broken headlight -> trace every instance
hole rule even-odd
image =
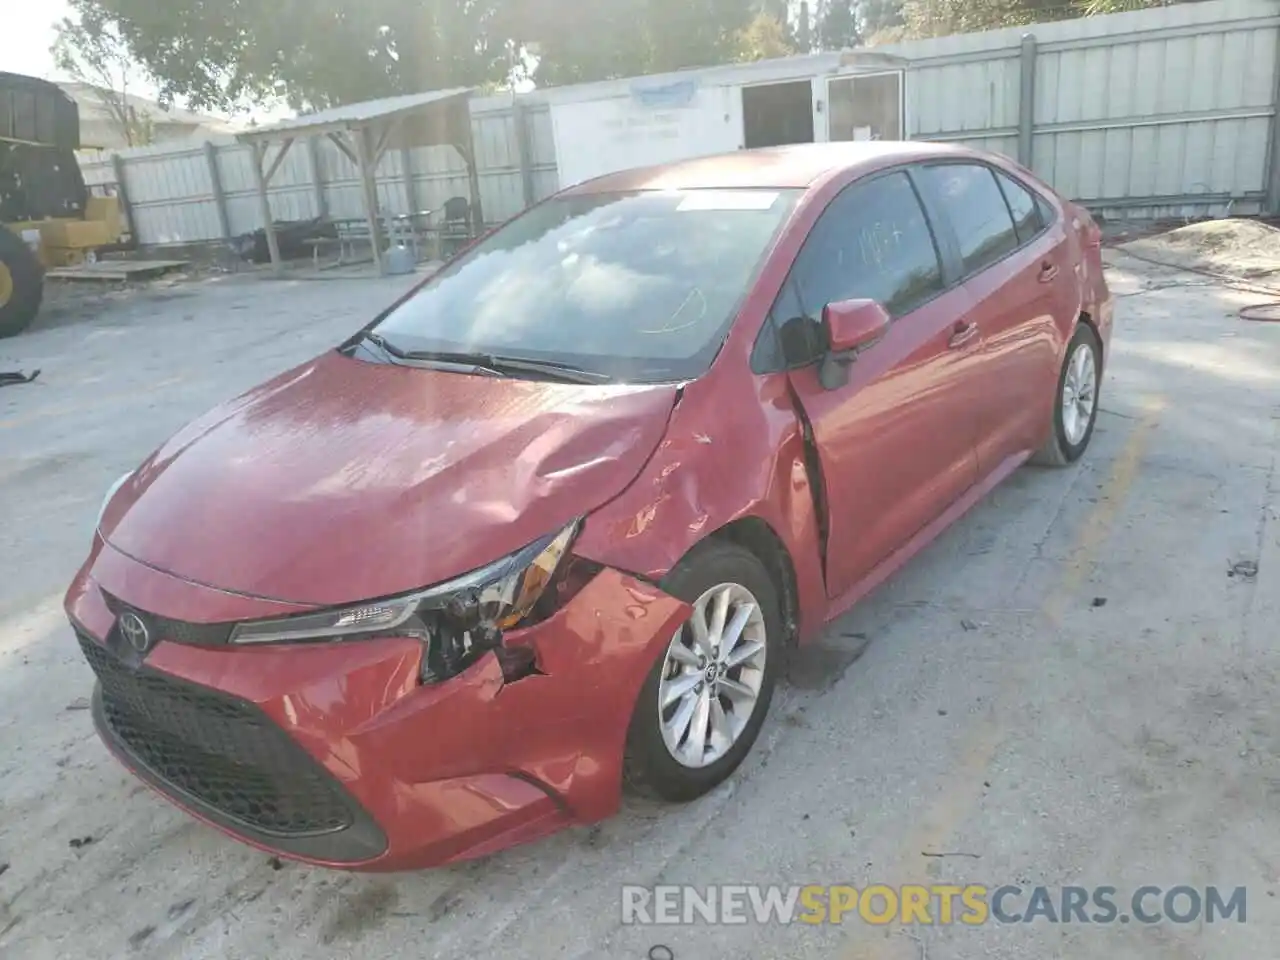
[[[331,641],[345,638],[395,635],[421,638],[427,646],[423,677],[451,676],[470,664],[485,651],[500,646],[502,630],[512,629],[536,618],[537,608],[562,569],[580,523],[577,519],[559,531],[542,538],[511,555],[451,581],[402,596],[297,616],[237,624],[230,642],[240,644]]]

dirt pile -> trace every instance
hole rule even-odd
[[[1174,266],[1203,270],[1240,278],[1280,282],[1280,229],[1254,220],[1232,218],[1200,222],[1118,245],[1120,250]]]

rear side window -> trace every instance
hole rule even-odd
[[[1024,243],[1039,233],[1045,227],[1041,217],[1041,211],[1032,193],[1013,179],[997,171],[995,176],[1008,203],[1014,222],[1019,241]]]
[[[921,175],[949,217],[955,233],[966,275],[979,272],[1017,248],[1019,241],[1010,212],[992,171],[986,166],[963,164],[945,164],[923,168]]]

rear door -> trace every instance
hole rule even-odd
[[[964,326],[970,298],[962,286],[950,282],[930,223],[908,173],[898,170],[853,183],[832,201],[813,228],[773,309],[772,320],[792,389],[807,422],[818,457],[827,508],[827,589],[832,598],[842,595],[971,487],[976,478],[974,399],[968,369],[978,342]],[[826,304],[853,298],[878,299],[894,319],[885,337],[862,351],[851,366],[848,384],[833,390],[823,389],[816,370],[826,345],[820,318]]]
[[[987,476],[1015,458],[1024,457],[1041,438],[1050,419],[1060,361],[1061,323],[1078,305],[1071,303],[1074,287],[1070,258],[1062,231],[1050,230],[1033,192],[1008,173],[972,160],[931,165],[921,169],[920,180],[925,198],[951,226],[954,248],[973,304],[971,316],[980,331],[982,343],[976,357],[981,367],[982,389],[976,394],[978,475]]]

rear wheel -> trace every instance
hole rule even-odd
[[[38,312],[42,298],[43,286],[42,268],[34,254],[22,239],[0,225],[0,337],[15,335],[28,327]]]
[[[1101,362],[1099,341],[1093,329],[1081,321],[1069,344],[1057,387],[1053,418],[1053,428],[1049,439],[1034,459],[1039,463],[1051,466],[1067,466],[1080,458],[1090,442],[1097,417]]]
[[[693,605],[691,616],[674,634],[648,675],[634,710],[628,734],[624,771],[627,786],[635,791],[675,802],[692,800],[715,787],[733,773],[751,749],[767,714],[783,655],[782,622],[775,586],[763,564],[749,551],[734,543],[711,541],[691,552],[670,574],[663,586],[673,595]]]

